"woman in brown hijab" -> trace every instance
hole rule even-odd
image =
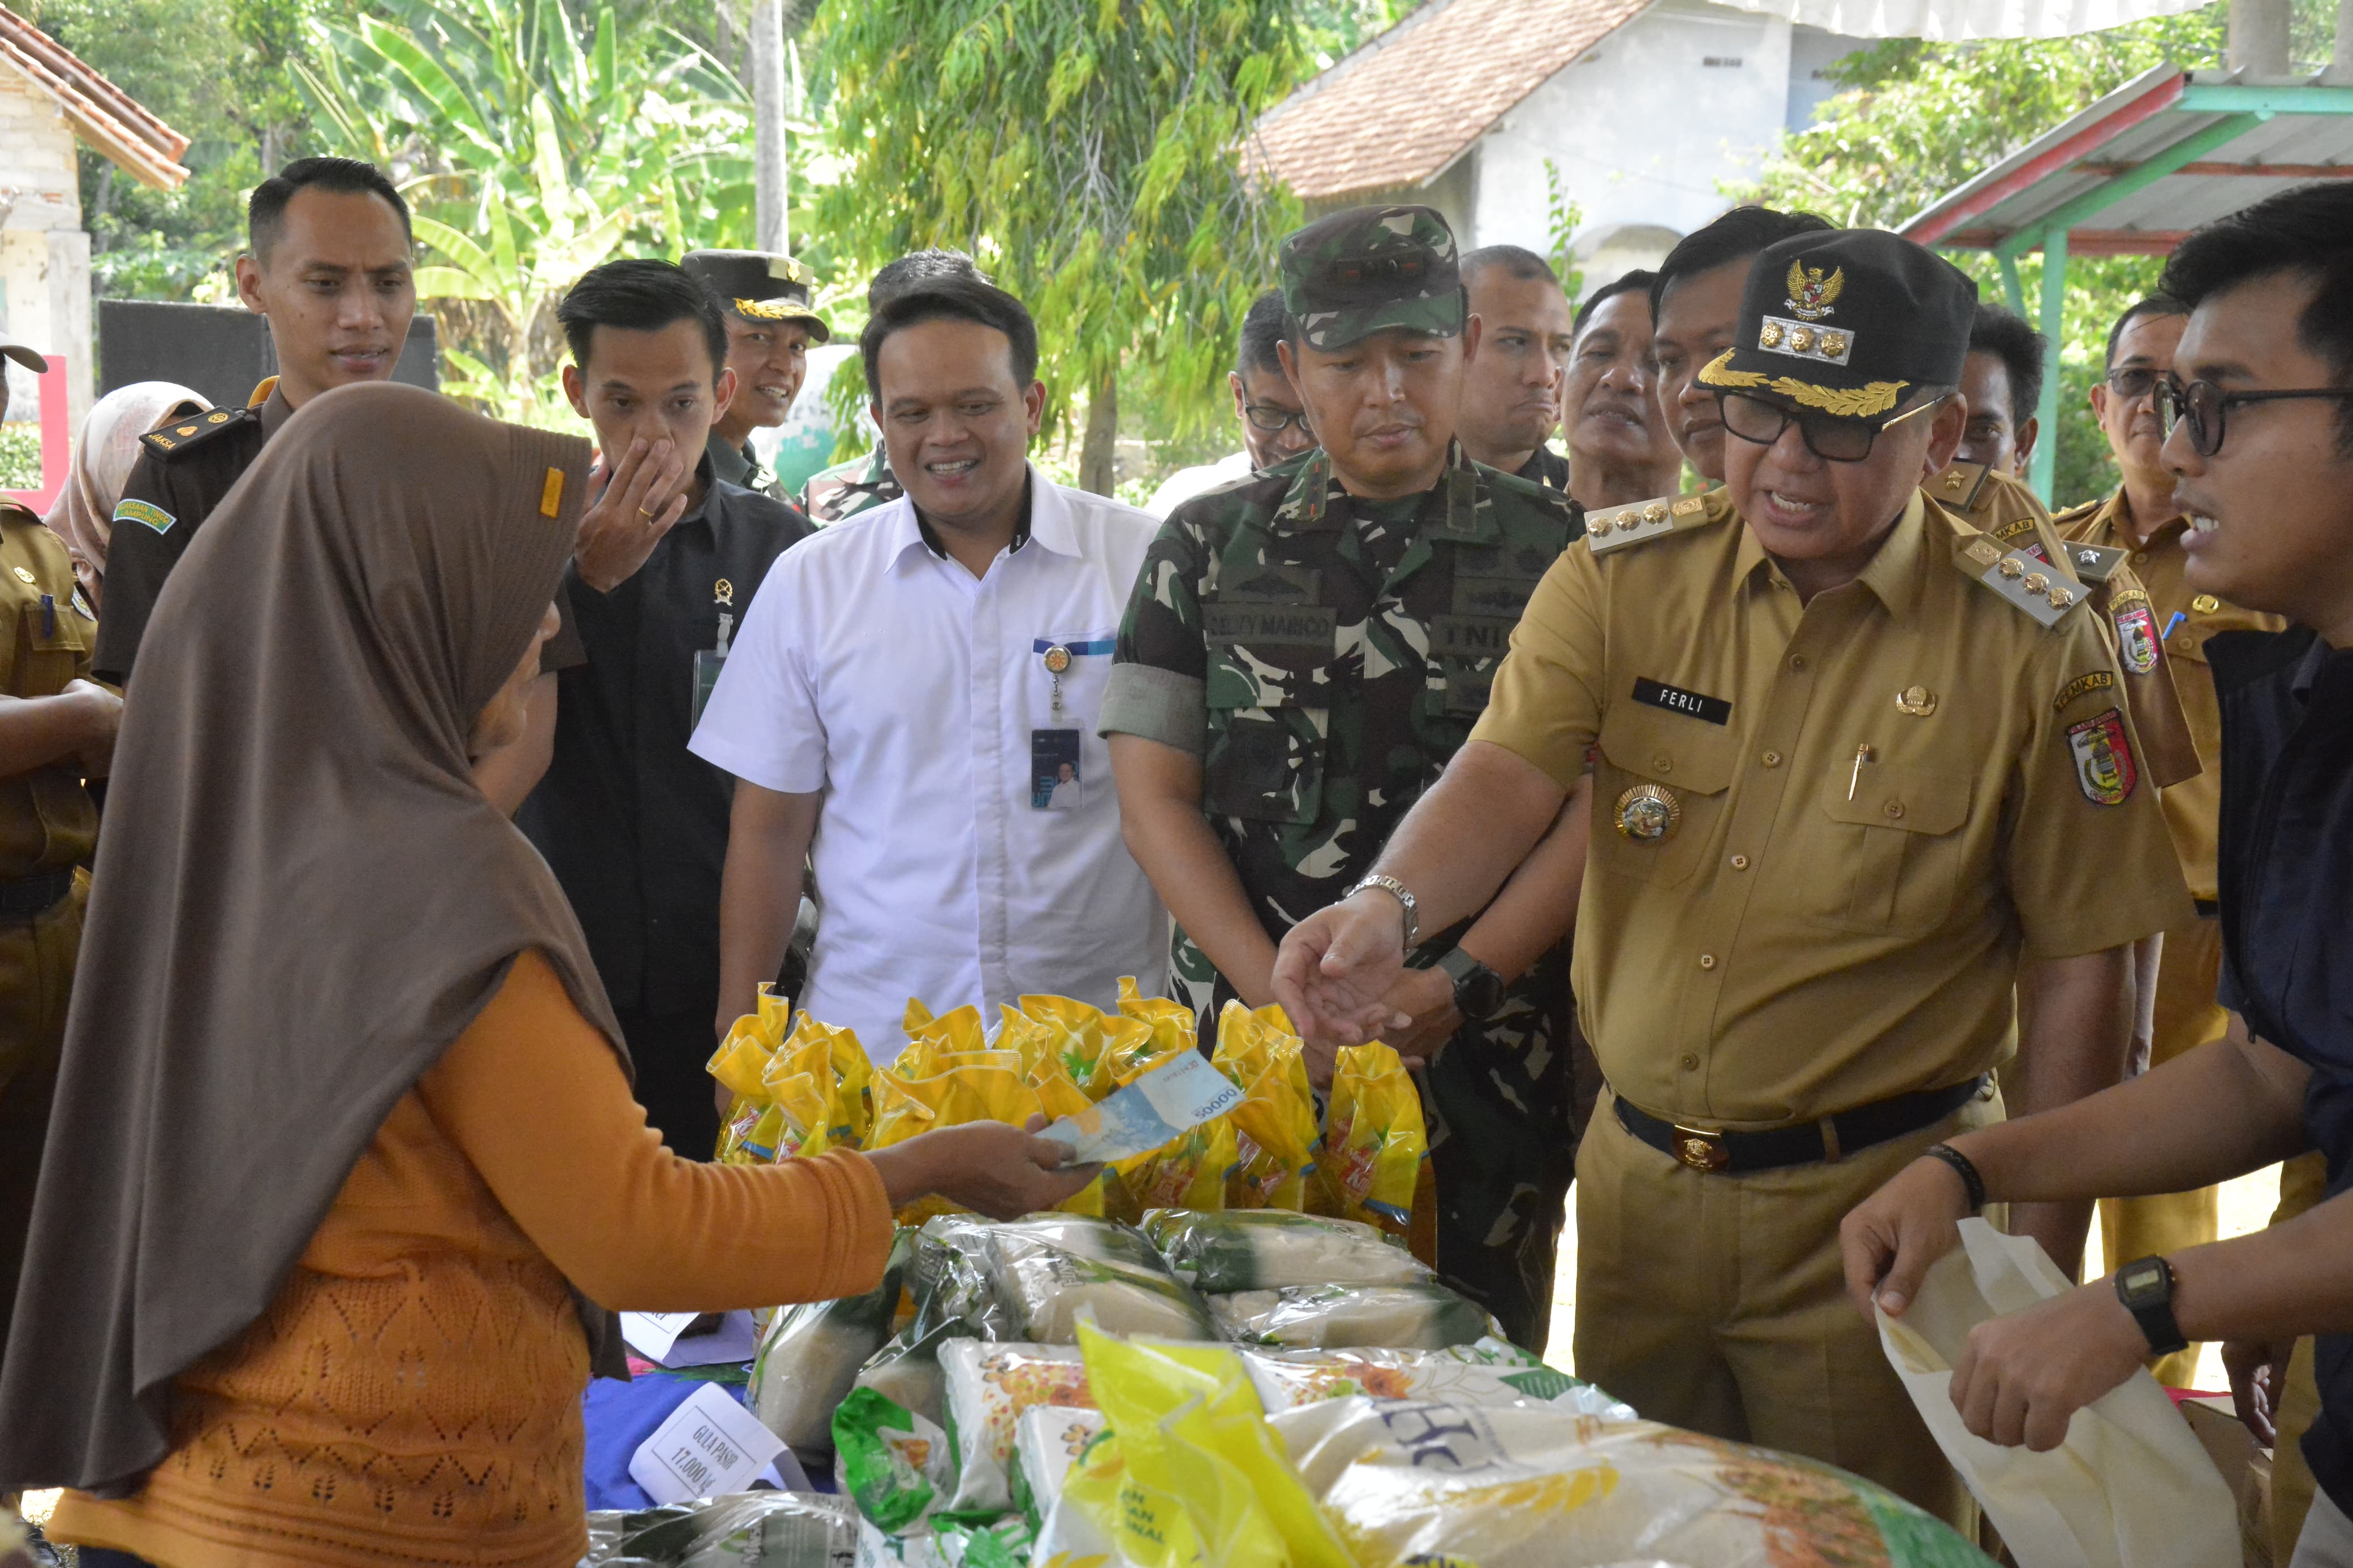
[[[613,1310],[708,1310],[848,1294],[880,1281],[896,1206],[924,1190],[999,1215],[1048,1206],[1084,1184],[1058,1145],[1007,1126],[956,1128],[887,1151],[756,1167],[701,1165],[669,1154],[629,1098],[626,1056],[576,923],[542,860],[473,786],[469,763],[517,725],[587,482],[585,442],[489,421],[415,388],[369,384],[325,394],[294,415],[191,547],[154,612],[150,646],[169,648],[126,711],[67,1042],[51,1140],[0,1384],[0,1488],[68,1485],[51,1535],[178,1568],[423,1563],[571,1568],[585,1550],[579,1396]]]

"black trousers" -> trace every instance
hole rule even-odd
[[[718,1086],[706,1068],[716,1046],[712,1019],[715,1007],[691,1013],[654,1013],[623,1009],[617,1014],[635,1065],[637,1100],[672,1152],[692,1160],[710,1161],[715,1151],[720,1119],[715,1098]]]

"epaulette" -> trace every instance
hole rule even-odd
[[[1599,555],[1653,538],[1705,525],[1712,521],[1707,497],[1701,495],[1668,496],[1587,513],[1585,538],[1592,553]]]
[[[2087,597],[2084,590],[2063,574],[2054,577],[2051,566],[2021,549],[2007,548],[1989,535],[1979,533],[1957,543],[1955,565],[2046,628],[2055,626]]]
[[[2105,498],[2096,498],[2053,514],[2052,520],[2054,526],[2072,526],[2089,520],[2105,502]]]
[[[1949,466],[1930,481],[1928,489],[1939,502],[1958,511],[1970,512],[1975,510],[1991,469],[1989,464],[1968,462],[1957,462]]]
[[[2070,565],[2084,582],[2095,584],[2105,584],[2128,558],[2128,551],[2119,548],[2078,542],[2065,544]]]
[[[180,454],[230,429],[260,416],[258,407],[233,410],[217,408],[166,424],[140,437],[142,445],[159,457],[167,458]]]

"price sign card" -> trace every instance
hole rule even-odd
[[[659,1505],[744,1491],[786,1446],[718,1384],[705,1384],[696,1389],[634,1454],[628,1468],[630,1476]]]

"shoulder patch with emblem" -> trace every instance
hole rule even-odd
[[[128,521],[144,525],[159,534],[167,533],[176,521],[174,515],[147,501],[132,499],[125,499],[118,502],[112,515],[112,521],[119,523]]]
[[[161,457],[173,457],[259,416],[253,408],[235,410],[216,408],[178,418],[141,436],[141,445]]]
[[[2162,646],[2149,595],[2137,588],[2128,588],[2115,594],[2109,606],[2118,641],[2119,656],[2129,674],[2147,675],[2157,668],[2162,658]]]
[[[2117,682],[2115,674],[2106,670],[2094,670],[2074,678],[2063,687],[2054,700],[2053,710],[2062,710],[2083,697],[2094,692],[2114,690]]]
[[[1707,525],[1714,518],[1707,496],[1689,495],[1662,498],[1590,512],[1587,515],[1585,538],[1592,553],[1599,555],[1648,540]]]
[[[2055,626],[2085,600],[2083,588],[2062,574],[2055,574],[2049,563],[2019,549],[2006,548],[1991,536],[1982,533],[1960,542],[1954,556],[1956,567],[2047,628]]]
[[[2137,780],[2137,768],[2121,710],[2110,708],[2097,715],[2070,726],[2064,733],[2083,795],[2095,805],[2119,806],[2131,796]]]

